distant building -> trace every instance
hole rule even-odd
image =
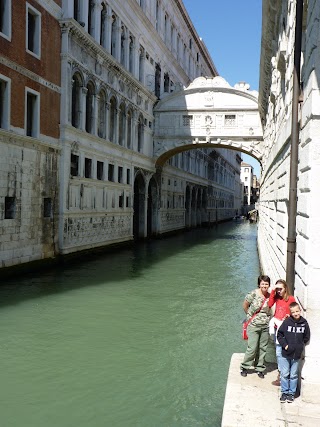
[[[253,168],[250,164],[243,162],[241,162],[241,168],[240,179],[243,184],[243,204],[244,206],[253,204],[252,198],[253,176]]]

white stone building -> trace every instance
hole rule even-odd
[[[243,184],[243,205],[247,205],[245,206],[251,205],[252,201],[252,197],[253,177],[253,168],[250,164],[243,162],[241,162],[241,166],[240,179]]]
[[[4,231],[6,244],[0,247],[2,267],[9,266],[127,241],[137,237],[145,237],[233,217],[239,202],[239,157],[236,152],[224,149],[222,145],[192,145],[192,150],[184,153],[170,153],[165,162],[158,167],[154,144],[155,120],[154,106],[188,86],[195,90],[190,83],[201,76],[210,76],[211,81],[217,74],[213,61],[193,25],[181,0],[136,1],[38,0],[39,13],[35,9],[31,15],[39,18],[35,29],[41,43],[43,67],[48,67],[48,76],[21,68],[21,74],[47,88],[45,95],[41,95],[41,107],[36,115],[39,124],[44,123],[49,128],[47,136],[42,130],[47,128],[42,124],[36,136],[25,135],[24,125],[10,125],[10,112],[3,118],[0,133],[10,143],[10,137],[16,137],[31,150],[0,149],[2,161],[10,173],[3,178],[0,196],[2,215],[0,225]],[[34,208],[14,218],[6,218],[10,210],[7,205],[12,197],[6,177],[22,166],[21,157],[29,162],[20,180],[21,198],[32,200]],[[28,3],[24,0],[5,0],[5,10],[8,21],[1,30],[9,45],[1,52],[6,67],[17,68],[17,64],[8,60],[16,52],[6,34],[19,18],[18,8],[25,11]],[[11,107],[11,119],[19,111],[24,118],[22,98],[12,96],[6,91],[5,103]],[[235,114],[227,118],[221,115],[219,121],[226,120],[233,132],[243,125],[243,116],[237,120]],[[47,42],[46,19],[40,20],[46,14],[54,19],[58,36],[52,34]],[[43,221],[40,213],[45,200],[52,202],[50,213]],[[256,110],[256,98],[240,90],[243,102],[251,103]],[[8,88],[9,74],[2,73],[1,88]],[[52,78],[52,64],[59,66],[58,81]],[[53,163],[52,179],[47,176]],[[25,33],[18,40],[25,44]],[[42,160],[41,150],[48,153]],[[30,235],[36,235],[36,240],[28,239]],[[55,49],[45,49],[54,43]],[[56,94],[54,103],[50,91]],[[32,185],[35,179],[41,186]],[[20,244],[24,238],[26,248]],[[23,229],[19,225],[23,217]],[[229,132],[220,136],[227,138]]]
[[[258,243],[263,272],[271,276],[273,284],[279,278],[287,278],[290,285],[294,285],[294,292],[311,327],[311,343],[306,347],[305,358],[302,370],[302,399],[309,402],[320,404],[320,296],[319,275],[320,223],[319,219],[320,201],[318,184],[320,179],[320,118],[320,37],[320,2],[316,0],[302,1],[287,1],[263,0],[263,24],[260,78],[260,110],[264,126],[265,150],[262,156],[262,172],[260,192]],[[299,40],[301,40],[301,53],[299,47]]]

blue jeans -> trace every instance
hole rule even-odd
[[[279,372],[280,370],[280,362],[279,360],[282,356],[282,348],[280,344],[275,344],[276,355],[278,367]]]
[[[300,359],[294,359],[292,360],[284,358],[282,355],[278,359],[278,366],[280,370],[280,378],[281,392],[286,394],[295,395],[297,387],[298,381],[298,375],[299,363]]]

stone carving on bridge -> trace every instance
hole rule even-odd
[[[154,110],[155,120],[154,151],[157,166],[161,166],[171,156],[187,149],[209,146],[218,146],[245,152],[250,154],[260,161],[264,153],[263,136],[258,105],[257,91],[249,91],[250,86],[242,81],[233,88],[221,76],[212,78],[200,77],[194,80],[187,88],[171,94],[160,100]]]

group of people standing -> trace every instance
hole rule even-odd
[[[304,345],[310,340],[310,329],[307,321],[301,315],[301,309],[294,296],[290,295],[290,291],[286,281],[281,279],[277,281],[274,288],[270,291],[271,286],[271,282],[269,277],[265,275],[258,276],[258,288],[247,294],[243,304],[243,308],[250,322],[247,328],[248,341],[246,352],[241,367],[241,375],[246,378],[249,368],[254,367],[259,377],[264,379],[265,363],[265,358],[269,340],[269,334],[273,337],[275,344],[279,375],[277,380],[272,383],[281,387],[281,393],[280,400],[282,403],[287,402],[293,402],[297,388],[298,380],[299,362],[303,353]],[[272,318],[272,308],[274,305],[274,313]]]

